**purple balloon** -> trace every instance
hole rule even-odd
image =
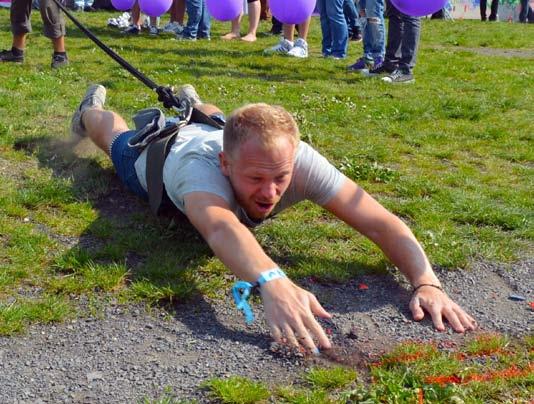
[[[285,0],[270,0],[269,4],[271,12],[280,22],[287,24],[299,24],[305,22],[310,17],[314,10],[316,4],[316,0],[293,0],[289,1]]]
[[[152,17],[158,17],[162,15],[167,12],[170,8],[172,4],[172,0],[138,0],[139,6],[141,11],[146,14]]]
[[[442,9],[446,4],[448,0],[391,0],[392,4],[401,12],[407,15],[415,17],[419,17],[429,15]]]
[[[129,10],[134,6],[135,2],[135,0],[111,0],[111,2],[114,8],[121,11],[125,11]]]
[[[243,0],[206,0],[206,4],[209,12],[211,16],[220,21],[229,21],[233,20],[238,17],[243,10]]]

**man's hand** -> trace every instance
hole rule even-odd
[[[314,336],[318,343],[319,347],[327,349],[331,348],[331,344],[324,331],[317,321],[314,316],[326,318],[332,317],[321,305],[313,294],[297,286],[287,278],[282,278],[265,283],[261,288],[261,293],[267,322],[275,341],[281,343],[285,340],[291,345],[295,347],[303,346],[313,352],[318,352],[314,340]]]
[[[449,323],[456,332],[462,333],[467,330],[472,330],[476,329],[477,325],[476,321],[469,315],[457,304],[448,297],[447,294],[440,290],[431,286],[421,286],[414,294],[410,302],[410,307],[414,320],[419,321],[424,318],[424,313],[423,309],[427,311],[431,316],[435,327],[440,331],[444,331],[445,327],[443,323],[443,316],[447,319]]]

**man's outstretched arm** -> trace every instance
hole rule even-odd
[[[408,279],[415,289],[420,285],[429,284],[442,287],[433,270],[421,246],[409,228],[397,217],[387,210],[361,188],[351,180],[347,179],[341,189],[324,207],[378,245],[390,260]],[[429,312],[437,329],[444,330],[443,317],[447,319],[455,331],[462,332],[476,327],[475,320],[438,288],[430,286],[422,286],[414,294],[410,302],[410,308],[415,320],[421,320],[424,316],[423,308]]]
[[[237,277],[249,282],[256,282],[263,271],[269,270],[277,266],[271,258],[267,256],[249,229],[240,223],[223,198],[206,192],[194,192],[185,195],[185,212],[189,220],[201,234],[215,254]],[[329,349],[331,345],[326,335],[314,316],[329,318],[330,314],[325,311],[318,302],[314,295],[297,286],[287,278],[281,278],[267,282],[260,288],[265,310],[266,319],[272,335],[277,342],[282,342],[285,337],[290,344],[297,346],[301,345],[313,351],[316,347],[313,338],[317,339],[319,346]]]

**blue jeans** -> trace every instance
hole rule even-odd
[[[188,17],[188,22],[182,33],[183,37],[190,38],[210,38],[210,17],[205,0],[186,0],[186,9]]]
[[[115,168],[117,175],[123,184],[132,192],[143,199],[148,201],[148,194],[142,187],[138,179],[134,164],[141,153],[139,150],[128,146],[128,140],[136,134],[136,130],[130,130],[120,134],[114,141],[111,148],[111,159]]]
[[[357,5],[354,0],[345,0],[343,5],[343,9],[349,32],[349,36],[354,35],[355,31],[361,31],[361,26],[358,6]]]
[[[399,11],[395,6],[391,5],[389,16],[388,37],[385,59],[385,65],[391,69],[398,68],[407,73],[411,71],[415,65],[419,40],[420,36],[421,24],[420,18],[406,15]]]
[[[346,57],[348,42],[348,30],[343,9],[343,7],[345,0],[318,0],[317,4],[320,15],[321,28],[322,32],[322,53],[326,56],[333,55],[331,56],[342,58]]]
[[[371,61],[379,57],[383,58],[385,51],[385,37],[384,14],[384,0],[360,0],[360,9],[365,11],[365,18],[362,18],[363,26],[363,38],[364,58]]]

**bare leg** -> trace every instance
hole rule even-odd
[[[26,34],[22,34],[18,35],[14,35],[13,38],[12,46],[15,48],[22,50],[26,49],[25,48],[26,38]]]
[[[174,17],[175,19],[171,21],[176,21],[180,23],[183,27],[184,23],[185,11],[185,0],[174,0],[173,5],[174,13],[175,13]]]
[[[304,22],[300,24],[299,25],[299,37],[306,41],[307,41],[307,38],[311,21],[311,17]]]
[[[293,24],[283,24],[283,37],[289,41],[293,42],[294,38],[294,29],[295,25]]]
[[[137,1],[136,1],[131,11],[131,24],[138,27],[138,29],[141,25],[141,14],[140,7]]]
[[[219,114],[223,112],[216,106],[212,104],[198,104],[194,106],[197,109],[201,112],[209,116],[215,114]]]
[[[65,52],[65,43],[64,36],[60,36],[62,37],[52,39],[53,47],[55,52]]]
[[[86,130],[87,135],[93,142],[96,145],[107,154],[109,154],[109,147],[115,136],[128,130],[130,130],[122,117],[112,111],[95,108],[91,108],[83,112],[82,119],[83,124]]]
[[[222,36],[221,35],[221,39],[227,40],[231,40],[235,39],[240,38],[240,30],[242,15],[244,14],[240,13],[238,17],[237,17],[231,21],[231,32],[228,33]]]
[[[241,40],[248,42],[252,42],[256,41],[256,33],[258,28],[260,17],[261,10],[261,6],[260,1],[256,1],[248,4],[248,8],[249,26],[248,32]]]

